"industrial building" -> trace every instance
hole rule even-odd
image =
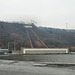
[[[7,49],[1,49],[0,47],[0,54],[6,54],[10,51]]]
[[[60,53],[64,54],[69,53],[69,50],[66,48],[21,48],[22,55],[23,54],[55,54],[53,53],[58,54],[62,54]]]
[[[32,26],[33,25],[25,25],[24,27],[29,29],[30,28],[31,30]]]

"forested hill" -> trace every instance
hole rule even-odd
[[[23,26],[27,25],[31,25],[32,26],[32,30],[36,33],[40,40],[42,40],[49,48],[56,47],[68,47],[75,46],[75,31],[70,31],[66,30],[68,31],[61,29],[48,28],[44,27],[37,27],[33,24],[23,24],[18,22],[16,23],[12,23],[0,21],[0,47],[3,48],[8,48],[8,42],[14,42],[14,40],[16,44],[16,48],[17,50],[21,48],[22,47],[24,47],[29,48],[30,46],[28,36],[26,30],[28,30],[30,37],[31,40],[33,45],[34,45],[35,49],[36,48],[42,47],[42,44],[39,44],[38,38],[37,40],[35,35],[34,37],[34,34],[29,30],[31,29],[27,29]],[[10,47],[13,48],[12,46],[14,45],[10,43]]]

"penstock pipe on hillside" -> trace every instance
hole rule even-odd
[[[44,46],[47,48],[48,48],[46,44],[41,40],[40,39],[36,33],[31,29],[31,30],[38,39],[43,45]]]
[[[31,48],[33,48],[33,45],[30,38],[28,30],[26,28],[27,36],[28,36]]]

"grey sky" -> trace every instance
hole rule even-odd
[[[66,28],[66,22],[68,26],[68,28],[73,29],[75,29],[75,20],[74,22],[75,18],[75,0],[0,0],[0,20],[7,21],[23,21],[27,23],[30,22],[31,19],[37,21],[37,26],[44,26],[58,28]]]

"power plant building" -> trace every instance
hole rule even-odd
[[[69,53],[68,49],[66,48],[21,48],[22,55],[23,54],[51,54],[56,53],[54,54],[59,54],[63,53],[64,54]]]

